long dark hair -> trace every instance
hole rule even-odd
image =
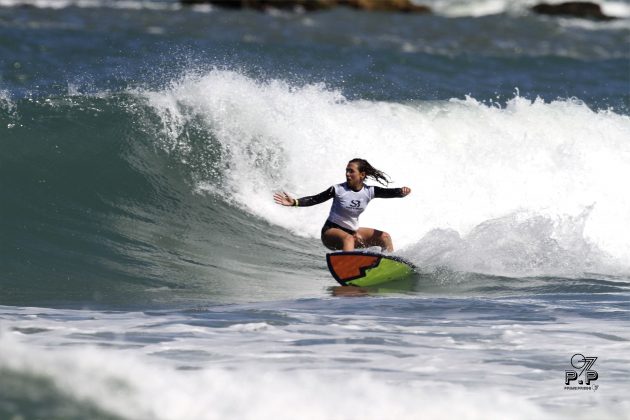
[[[359,158],[354,158],[348,162],[357,164],[359,172],[365,172],[367,177],[369,177],[381,184],[387,186],[391,181],[387,174],[373,167],[367,160]]]

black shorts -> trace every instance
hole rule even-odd
[[[341,226],[328,220],[327,220],[322,228],[321,233],[322,236],[328,230],[332,228],[336,228],[341,230],[351,235],[353,235],[357,232],[350,229]]]

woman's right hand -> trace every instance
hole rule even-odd
[[[295,199],[290,197],[289,195],[284,192],[280,193],[275,193],[273,197],[275,202],[278,204],[285,206],[293,206],[295,203]]]

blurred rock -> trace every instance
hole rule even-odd
[[[431,13],[431,9],[429,7],[421,5],[417,5],[408,0],[339,0],[339,4],[349,6],[356,9],[374,11],[389,11],[421,13]]]
[[[300,9],[308,11],[312,11],[329,9],[336,6],[338,1],[336,0],[247,0],[246,3],[250,3],[252,7],[261,10],[272,8],[279,9]]]
[[[594,19],[599,20],[611,20],[616,18],[608,16],[603,13],[600,5],[590,2],[564,2],[566,3],[552,4],[541,3],[531,8],[535,13],[547,15],[569,16]]]
[[[259,10],[277,9],[302,10],[310,11],[330,9],[337,6],[347,6],[358,10],[379,11],[393,11],[411,13],[430,13],[431,11],[428,7],[414,4],[409,0],[180,0],[181,3],[186,5],[209,4],[219,7],[233,9],[242,9],[247,8]]]
[[[210,4],[218,7],[232,9],[244,9],[246,8],[260,10],[274,9],[287,10],[285,9],[294,10],[298,9],[310,11],[329,9],[336,6],[339,0],[180,0],[180,3],[187,5],[206,4]]]

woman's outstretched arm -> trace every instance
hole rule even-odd
[[[285,206],[295,206],[304,207],[316,205],[326,201],[334,197],[334,187],[331,186],[330,188],[316,195],[312,196],[308,196],[300,198],[294,198],[290,197],[287,193],[283,192],[274,194],[274,201],[278,204]]]
[[[386,188],[375,186],[374,189],[374,196],[377,198],[387,198],[404,197],[411,193],[411,189],[407,187],[397,188]]]

